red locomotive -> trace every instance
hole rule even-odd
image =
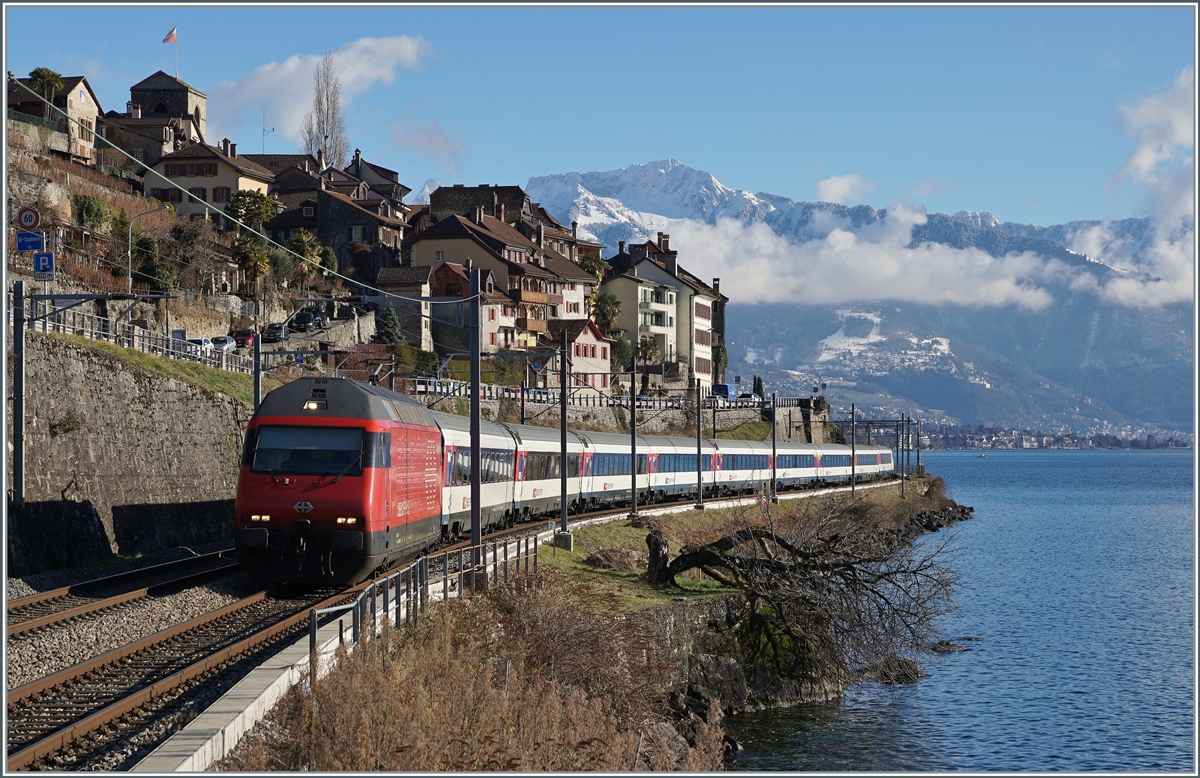
[[[337,583],[354,582],[437,540],[442,534],[440,496],[441,434],[426,408],[411,399],[389,390],[342,379],[302,378],[268,393],[249,424],[240,470],[235,509],[235,544],[241,565],[265,582]]]

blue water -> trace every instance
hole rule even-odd
[[[962,581],[957,612],[940,623],[946,637],[972,650],[923,659],[924,678],[908,686],[866,684],[850,689],[840,704],[808,705],[730,717],[725,723],[746,749],[727,763],[734,770],[856,771],[1195,771],[1194,484],[1192,451],[989,451],[986,460],[971,452],[932,452],[922,457],[929,470],[947,479],[953,499],[975,508],[974,518],[952,529]]]

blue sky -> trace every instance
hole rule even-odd
[[[123,110],[130,86],[158,69],[175,72],[175,45],[159,43],[175,24],[179,26],[179,76],[209,95],[209,138],[231,137],[244,152],[262,150],[261,111],[267,109],[267,151],[296,150],[299,119],[309,106],[314,60],[330,49],[339,63],[350,140],[367,158],[399,171],[402,181],[416,190],[430,177],[444,182],[524,184],[531,176],[618,168],[670,157],[711,173],[726,186],[805,200],[831,199],[877,206],[922,203],[928,211],[989,210],[1002,220],[1044,224],[1143,215],[1152,208],[1152,187],[1127,171],[1140,140],[1122,112],[1168,90],[1195,59],[1193,7],[888,7],[884,8],[742,7],[289,7],[204,6],[8,7],[5,21],[6,69],[22,76],[38,65],[88,78],[105,108]]]

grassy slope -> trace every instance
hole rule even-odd
[[[172,359],[125,348],[109,342],[58,333],[47,333],[45,337],[50,337],[83,349],[88,349],[112,356],[132,366],[170,378],[176,379],[205,390],[220,393],[249,404],[253,404],[253,375],[212,368],[195,362]],[[281,385],[279,381],[264,375],[262,381],[262,391],[264,395],[271,390]]]

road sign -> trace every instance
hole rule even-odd
[[[36,253],[33,258],[34,276],[35,280],[46,281],[54,280],[54,255],[51,251],[44,253]]]
[[[542,370],[542,365],[541,361],[536,360],[532,362],[532,366],[533,370],[538,371]]]
[[[295,352],[294,359],[296,364],[304,364],[305,358],[303,352]]]
[[[742,381],[742,377],[740,376],[735,376],[735,383],[739,385]]]
[[[21,228],[28,230],[36,229],[40,223],[40,214],[35,208],[29,207],[23,207],[18,213],[18,223]]]
[[[17,232],[17,251],[44,251],[44,233],[40,232]]]

